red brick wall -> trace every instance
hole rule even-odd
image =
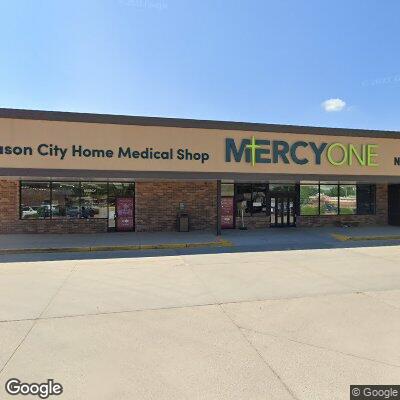
[[[244,226],[249,229],[260,229],[269,228],[270,226],[270,216],[269,216],[264,213],[266,212],[262,213],[255,214],[251,216],[244,216],[243,221],[244,219]],[[241,217],[236,216],[236,227],[237,229],[241,227],[242,226],[242,222]]]
[[[191,230],[216,230],[216,181],[153,181],[151,182],[137,182],[135,199],[136,231],[176,231],[176,218],[180,202],[184,203],[189,214]],[[107,232],[107,220],[94,219],[86,220],[82,219],[66,220],[19,220],[19,181],[0,181],[0,233],[84,233]],[[388,211],[387,185],[377,185],[377,215],[361,216],[297,216],[297,226],[323,226],[344,223],[373,225],[378,224],[382,225],[387,224]],[[247,220],[245,225],[250,228],[269,227],[269,218],[260,218]],[[238,219],[236,227],[241,225]]]
[[[216,181],[158,181],[144,182],[138,181],[136,184],[135,194],[136,204],[135,216],[136,214],[136,231],[172,231],[176,230],[176,219],[180,203],[185,203],[185,209],[189,215],[189,230],[212,230],[216,229],[216,208],[217,186]]]
[[[65,220],[19,220],[19,181],[2,181],[0,180],[0,233],[84,233],[107,232],[107,220],[93,219],[87,220],[83,219]]]

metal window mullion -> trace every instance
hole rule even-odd
[[[53,182],[51,179],[49,183],[50,193],[50,220],[54,219],[53,218]]]
[[[318,216],[321,216],[321,206],[320,202],[321,192],[321,185],[319,181],[318,183]]]

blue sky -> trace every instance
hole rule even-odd
[[[317,0],[270,1],[266,0],[150,0],[12,1],[0,2],[0,107],[224,120],[377,129],[400,130],[400,1],[336,0],[332,2]],[[347,104],[339,111],[327,112],[321,104],[327,99],[339,99]]]

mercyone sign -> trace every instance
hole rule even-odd
[[[291,144],[283,140],[272,140],[256,139],[253,135],[251,139],[242,139],[239,143],[239,147],[233,138],[226,138],[225,145],[225,162],[231,162],[233,157],[235,162],[241,162],[243,158],[254,166],[258,163],[263,164],[274,164],[278,163],[304,165],[310,163],[320,165],[324,157],[331,165],[337,166],[346,165],[350,166],[357,162],[360,166],[369,167],[377,167],[378,145],[374,144],[363,144],[359,145],[349,144],[323,142],[318,144],[312,141],[308,142],[304,141],[296,141]]]

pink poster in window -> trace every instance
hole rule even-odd
[[[116,226],[118,231],[132,231],[134,228],[134,198],[116,198]]]
[[[234,198],[232,197],[222,197],[221,200],[221,228],[224,229],[230,229],[234,228]]]

